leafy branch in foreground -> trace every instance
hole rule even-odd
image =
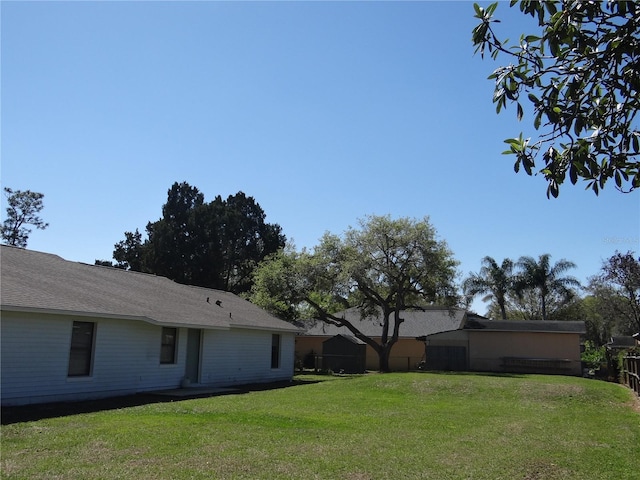
[[[510,46],[507,40],[500,40],[493,27],[500,21],[494,18],[497,2],[485,8],[474,3],[475,17],[482,22],[473,29],[472,40],[482,58],[486,52],[494,59],[505,57],[511,63],[499,67],[488,77],[496,82],[493,99],[498,114],[508,103],[515,104],[518,121],[524,117],[523,97],[533,105],[533,126],[539,133],[536,141],[520,136],[505,140],[510,148],[503,153],[516,155],[514,168],[517,173],[522,167],[529,176],[533,174],[539,156],[545,165],[537,171],[548,181],[547,196],[558,197],[560,186],[568,176],[573,185],[581,178],[597,195],[609,179],[613,179],[618,190],[628,192],[640,187],[640,132],[635,120],[640,102],[640,1],[612,2],[551,1],[511,0],[510,6],[518,5],[521,13],[538,19],[537,34],[522,34],[517,45]]]

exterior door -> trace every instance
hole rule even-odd
[[[185,376],[189,379],[191,383],[199,383],[200,363],[201,329],[188,329],[187,345],[186,366]]]
[[[468,369],[467,360],[466,347],[458,346],[429,346],[426,348],[427,364],[427,369],[431,370],[450,371],[464,371]]]

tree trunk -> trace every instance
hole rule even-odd
[[[391,371],[389,365],[390,349],[387,345],[378,351],[379,357],[379,371],[383,373],[387,373]]]

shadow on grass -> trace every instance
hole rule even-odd
[[[277,382],[258,384],[252,384],[219,389],[212,393],[203,393],[204,390],[196,388],[181,390],[179,395],[173,396],[169,393],[161,393],[147,392],[130,395],[91,400],[48,403],[19,406],[2,407],[0,413],[2,425],[82,414],[113,410],[151,404],[174,402],[199,398],[207,398],[225,395],[242,394],[253,392],[287,388],[296,386],[321,382],[321,379],[303,379],[297,378],[291,381]]]
[[[460,371],[435,371],[425,370],[421,372],[439,375],[462,376],[488,376],[492,377],[515,378],[524,378],[533,374],[523,373],[499,372],[488,372],[476,371],[472,372]]]

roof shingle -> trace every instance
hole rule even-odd
[[[237,327],[289,331],[298,331],[296,327],[275,317],[258,307],[232,293],[216,290],[178,284],[164,277],[112,268],[67,261],[56,255],[7,246],[1,246],[0,281],[0,303],[3,310],[45,311],[62,314],[137,319],[159,324],[200,328],[223,328]]]
[[[406,310],[402,312],[403,322],[400,327],[399,338],[414,338],[441,332],[457,330],[464,325],[466,311],[459,309],[449,309],[441,307],[427,307],[423,310]],[[382,333],[382,323],[380,317],[368,317],[362,320],[359,310],[354,307],[339,313],[335,315],[347,319],[365,335],[371,337],[379,337]],[[350,331],[345,327],[339,327],[319,321],[310,324],[303,335],[312,336],[332,336],[340,334],[351,335]]]

